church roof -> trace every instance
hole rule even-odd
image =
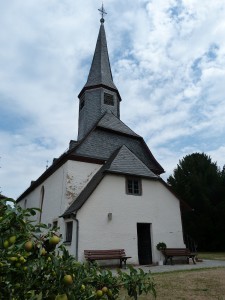
[[[73,154],[80,155],[80,156],[89,157],[93,159],[108,160],[114,151],[115,151],[122,146],[125,145],[153,172],[158,175],[164,172],[164,170],[154,157],[145,142],[143,138],[138,135],[116,117],[107,113],[97,124],[86,136],[74,149]]]
[[[153,173],[137,156],[124,145],[120,148],[120,149],[118,153],[110,165],[106,170],[110,172],[117,173],[127,174],[137,176],[154,178],[158,178],[158,176]]]
[[[75,212],[82,207],[82,206],[90,196],[106,174],[109,173],[114,173],[133,176],[143,177],[151,179],[157,180],[161,177],[156,176],[140,159],[138,159],[132,151],[125,146],[122,147],[115,151],[112,155],[108,160],[93,177],[80,194],[62,216],[62,217],[66,217]]]
[[[126,134],[138,137],[140,135],[138,135],[113,114],[114,113],[109,112],[104,115],[97,124],[98,127],[102,127],[103,128],[112,130]]]
[[[97,86],[105,86],[113,90],[116,90],[119,95],[119,93],[113,81],[108,52],[106,36],[104,26],[104,19],[101,19],[101,23],[94,54],[92,62],[87,81],[84,87],[79,95],[80,96],[84,90]]]

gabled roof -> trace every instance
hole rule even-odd
[[[115,173],[119,173],[131,175],[138,176],[153,178],[158,178],[158,176],[153,173],[137,156],[124,145],[123,145],[114,159],[106,170],[107,171]]]
[[[126,134],[138,137],[141,137],[138,135],[126,125],[112,113],[110,112],[106,112],[97,124],[97,127],[101,127],[107,129],[112,130]]]
[[[80,194],[65,212],[61,217],[66,217],[70,215],[80,209],[90,196],[107,173],[115,173],[119,174],[137,176],[152,179],[158,180],[160,178],[150,171],[146,165],[141,162],[127,147],[123,145],[123,146],[116,150],[109,159],[92,178]]]

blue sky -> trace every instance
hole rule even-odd
[[[164,180],[170,175],[180,159],[193,152],[206,152],[221,168],[225,163],[225,42],[224,36],[225,28],[225,2],[219,0],[209,1],[185,0],[141,0],[129,1],[105,0],[104,4],[107,12],[105,26],[114,81],[120,92],[122,98],[121,107],[121,119],[136,132],[144,137],[153,154],[167,172],[163,176]],[[68,147],[69,141],[77,139],[78,111],[78,103],[77,96],[86,82],[100,26],[98,9],[101,5],[101,1],[91,0],[32,1],[13,0],[0,2],[0,81],[0,190],[5,195],[16,198],[29,186],[31,180],[36,180],[46,168],[46,161],[52,162],[53,158],[62,154]]]

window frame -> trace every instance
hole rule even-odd
[[[140,177],[126,177],[126,194],[136,196],[141,196],[142,194],[142,181]],[[131,187],[129,187],[129,185],[131,182]],[[137,187],[135,187],[135,185],[137,182]],[[135,192],[135,189],[137,189],[137,192]]]
[[[64,243],[67,243],[68,244],[72,242],[73,232],[73,221],[68,221],[66,222],[65,223],[65,239]],[[71,225],[71,228],[69,228],[69,225]],[[68,231],[70,230],[71,232]]]
[[[109,93],[104,92],[104,96],[103,103],[106,105],[115,106],[114,95]]]

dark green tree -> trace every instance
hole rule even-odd
[[[225,168],[224,166],[222,172],[215,162],[213,162],[209,156],[203,153],[193,153],[193,154],[185,156],[179,163],[171,176],[169,177],[167,181],[178,196],[186,202],[193,210],[182,210],[182,215],[184,232],[189,234],[197,242],[199,250],[225,250]]]

